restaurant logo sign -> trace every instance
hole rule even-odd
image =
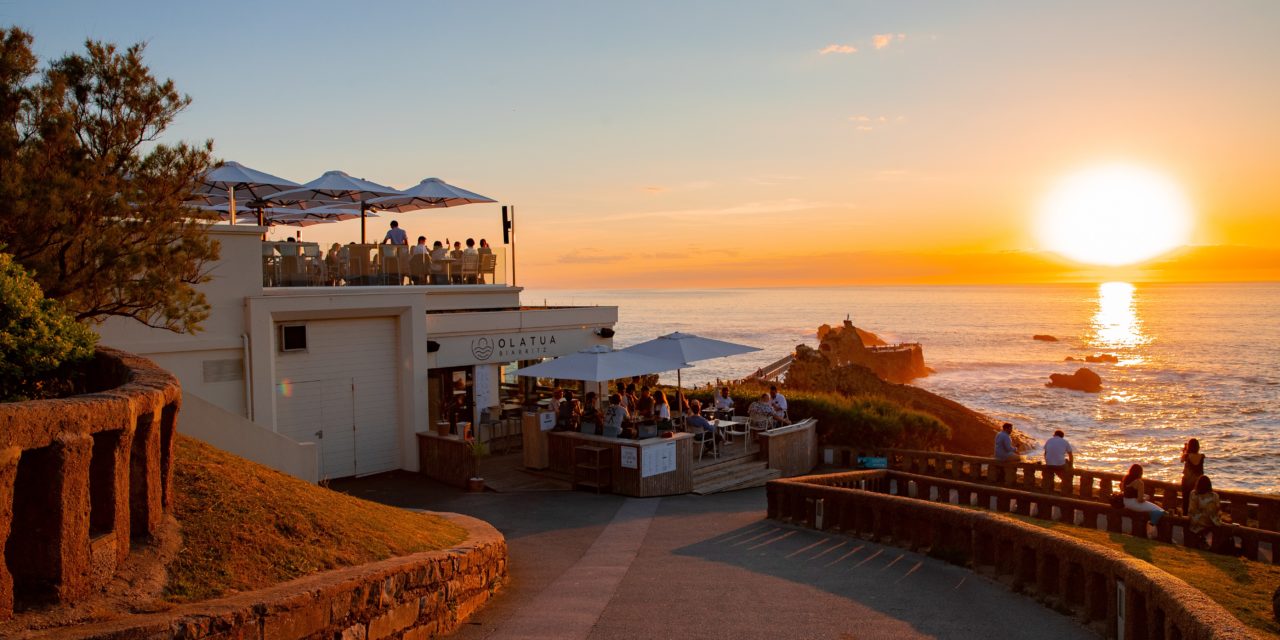
[[[481,337],[471,341],[471,353],[477,360],[486,361],[495,355],[504,361],[508,361],[526,356],[539,356],[548,355],[550,350],[558,343],[555,334],[532,334],[522,335],[516,334],[509,336],[504,336],[493,339],[486,337]]]

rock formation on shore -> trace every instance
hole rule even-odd
[[[804,390],[835,392],[847,396],[863,395],[880,397],[905,407],[933,415],[950,427],[951,435],[944,445],[945,451],[985,456],[991,456],[995,434],[999,429],[999,422],[951,400],[911,385],[893,383],[880,378],[872,369],[854,362],[835,366],[827,353],[804,345],[798,345],[786,379],[786,387]],[[1021,451],[1031,448],[1035,444],[1019,432],[1014,432],[1015,443]]]
[[[1057,342],[1060,340],[1054,336],[1045,334],[1033,334],[1033,340],[1049,342]]]
[[[1101,392],[1102,381],[1100,376],[1088,368],[1080,368],[1073,374],[1050,374],[1050,382],[1045,386],[1056,388],[1063,388],[1093,393]]]
[[[835,367],[851,364],[861,365],[870,369],[881,378],[892,382],[905,383],[917,378],[926,376],[931,372],[924,362],[922,346],[918,343],[908,343],[889,345],[875,334],[858,328],[846,319],[841,327],[834,327],[825,324],[818,328],[819,349]]]
[[[1094,355],[1089,355],[1085,357],[1085,361],[1091,363],[1118,363],[1118,357],[1111,354],[1096,354]]]

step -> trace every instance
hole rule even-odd
[[[767,469],[767,463],[761,462],[756,462],[749,464],[727,466],[720,469],[713,473],[707,474],[693,478],[693,486],[703,486],[719,482],[729,478],[746,476]]]
[[[751,451],[746,454],[742,454],[740,450],[727,451],[721,450],[721,458],[712,458],[705,455],[700,462],[695,458],[693,471],[695,476],[700,472],[704,473],[715,468],[744,461],[754,462],[757,461],[758,451]]]
[[[715,464],[695,468],[692,473],[694,480],[721,473],[725,471],[746,466],[767,465],[765,461],[757,460],[751,457],[740,458],[718,462]]]
[[[701,495],[762,486],[770,480],[781,477],[781,472],[775,469],[757,469],[747,473],[720,478],[713,482],[695,484],[693,493]]]

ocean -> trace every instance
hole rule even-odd
[[[681,372],[685,385],[735,379],[786,355],[798,344],[816,345],[816,328],[823,323],[837,325],[846,318],[889,341],[922,342],[926,363],[937,372],[913,383],[1015,426],[1042,441],[1061,428],[1077,451],[1077,465],[1123,472],[1132,462],[1142,463],[1152,477],[1176,480],[1180,473],[1179,453],[1186,438],[1198,437],[1216,487],[1279,493],[1280,484],[1280,283],[1218,284],[1132,284],[1117,282],[1094,285],[958,286],[905,286],[690,290],[526,290],[527,303],[619,306],[615,343],[620,348],[677,330],[761,347],[762,352],[700,363]],[[1068,373],[1086,365],[1103,377],[1103,393],[1091,394],[1044,387],[1050,373]],[[1089,364],[1063,361],[1101,353],[1114,354],[1120,362]],[[1055,335],[1060,342],[1033,341],[1033,334]],[[676,382],[674,372],[663,381]]]

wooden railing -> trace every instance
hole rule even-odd
[[[1055,609],[1070,611],[1111,638],[1253,638],[1254,634],[1222,607],[1191,586],[1148,563],[1136,562],[1125,554],[1053,531],[991,513],[884,493],[914,485],[918,495],[927,496],[942,488],[949,498],[968,485],[970,499],[979,494],[1018,504],[1011,493],[1019,494],[1023,503],[1047,505],[1031,512],[1054,514],[1053,506],[1084,510],[1101,508],[1092,502],[889,471],[866,471],[771,481],[767,486],[768,517],[803,526],[866,537],[884,543],[895,544],[982,572],[1012,579],[1014,590],[1031,594]],[[1056,500],[1064,503],[1032,502]]]
[[[1123,474],[1084,468],[1068,469],[1068,482],[1056,481],[1045,465],[1035,462],[1000,463],[990,458],[938,452],[893,449],[888,451],[890,468],[916,474],[967,480],[974,483],[997,484],[1039,492],[1054,492],[1103,503],[1114,493],[1120,492]],[[1237,491],[1217,489],[1223,512],[1229,514],[1233,522],[1269,531],[1280,531],[1280,497]],[[1179,483],[1144,478],[1144,483],[1154,502],[1168,511],[1181,507],[1181,487]]]

